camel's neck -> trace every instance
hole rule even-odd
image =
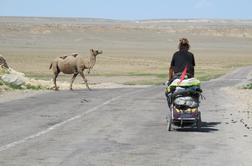
[[[95,66],[96,60],[96,56],[92,55],[90,57],[89,68],[93,68],[94,64]]]

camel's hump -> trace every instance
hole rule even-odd
[[[78,53],[72,53],[70,56],[77,57]],[[66,55],[64,56],[60,56],[61,59],[66,59],[68,56]]]
[[[60,56],[60,58],[64,59],[68,56]]]
[[[72,53],[72,56],[75,57],[79,54],[77,53]]]

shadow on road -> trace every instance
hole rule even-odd
[[[207,132],[205,133],[210,132],[214,132],[220,130],[215,128],[215,127],[220,124],[222,123],[220,122],[202,122],[201,124],[201,128],[199,131],[196,127],[192,128],[188,127],[190,128],[177,128],[176,131],[181,132]]]

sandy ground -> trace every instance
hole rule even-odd
[[[251,98],[252,94],[252,90],[248,89],[244,89],[243,86],[247,84],[252,82],[252,72],[250,72],[249,74],[248,72],[247,78],[242,81],[241,83],[233,87],[228,87],[222,88],[226,94],[233,98],[233,101],[236,101],[236,108],[237,110],[233,116],[237,118],[235,119],[233,119],[232,123],[240,122],[244,127],[248,129],[252,129],[252,102]]]
[[[235,119],[233,119],[233,122],[238,122],[242,123],[243,126],[248,129],[252,129],[252,102],[251,98],[252,94],[252,90],[241,89],[235,88],[224,88],[225,92],[231,96],[237,103],[236,109],[237,109],[236,115],[234,115]]]

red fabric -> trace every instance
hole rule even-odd
[[[186,75],[188,67],[188,65],[186,65],[185,69],[184,69],[182,74],[180,78],[179,84],[183,81]]]

